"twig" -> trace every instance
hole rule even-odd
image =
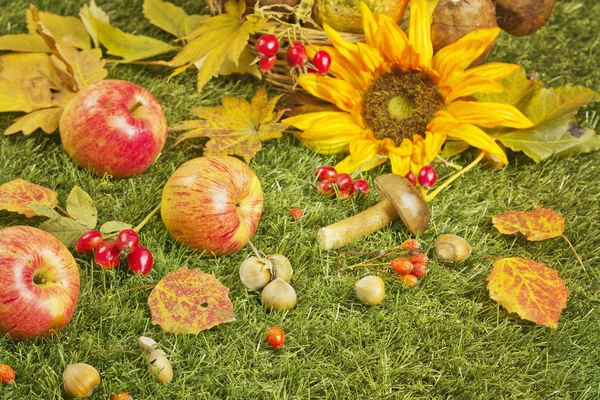
[[[472,162],[461,170],[454,174],[441,185],[429,194],[425,196],[425,200],[428,202],[432,201],[437,195],[461,176],[467,172],[480,162],[486,153],[481,151],[481,154]]]
[[[112,353],[140,353],[144,351],[145,350],[142,349],[138,350],[91,350],[90,353],[91,354]]]
[[[139,223],[133,230],[137,232],[143,228],[143,227],[160,209],[161,205],[159,204]]]
[[[68,212],[61,207],[57,204],[55,207],[67,217],[73,219]]]
[[[567,237],[563,234],[561,234],[561,237],[565,239],[567,242],[569,246],[574,253],[579,262],[583,269],[588,279],[590,279],[590,277],[584,265],[582,260],[578,254],[574,247]]]

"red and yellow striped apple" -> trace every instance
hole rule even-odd
[[[166,141],[168,127],[164,113],[158,101],[150,92],[128,81],[116,80],[104,80],[83,88],[66,106],[60,121],[60,134],[64,149],[71,158],[79,165],[90,170],[100,176],[107,174],[115,178],[127,178],[142,173],[156,160]]]
[[[177,240],[197,250],[218,255],[234,253],[246,245],[248,240],[254,235],[261,217],[263,206],[263,194],[259,180],[248,165],[236,158],[227,156],[196,158],[185,163],[176,170],[166,183],[162,194],[161,213],[163,221],[170,232]]]
[[[25,226],[14,226],[0,230],[0,334],[8,334],[15,340],[34,340],[38,335],[47,336],[63,329],[71,319],[75,310],[80,288],[80,277],[79,270],[74,258],[66,247],[49,233],[36,228]]]

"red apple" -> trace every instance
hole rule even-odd
[[[49,233],[36,228],[25,226],[14,226],[0,230],[0,334],[8,334],[15,340],[34,340],[38,335],[47,336],[61,330],[68,324],[74,313],[80,289],[80,277],[79,270],[74,258],[66,247]]]
[[[60,121],[60,135],[64,148],[71,158],[81,167],[89,169],[99,176],[108,174],[115,178],[127,178],[144,172],[156,159],[164,146],[167,136],[167,122],[160,104],[150,92],[130,82],[118,80],[104,80],[83,88],[66,106]]]
[[[259,180],[248,165],[238,159],[226,156],[196,158],[185,163],[176,170],[166,183],[162,194],[161,213],[163,221],[170,232],[177,240],[195,249],[218,255],[233,253],[245,246],[256,230],[263,210],[263,194]]]

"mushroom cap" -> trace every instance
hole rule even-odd
[[[395,208],[396,208],[401,219],[407,228],[416,236],[421,234],[428,228],[430,217],[430,212],[426,201],[418,189],[404,177],[394,174],[385,174],[375,178],[375,187],[379,195],[391,201]]]

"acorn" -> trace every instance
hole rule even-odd
[[[371,275],[372,276],[367,276],[359,280],[355,285],[355,291],[359,300],[366,304],[373,306],[379,304],[383,301],[385,294],[385,287],[384,282],[381,278],[377,276]]]
[[[537,31],[543,26],[550,16],[555,5],[555,0],[493,0],[496,6],[497,22],[501,28],[510,34],[517,36],[527,36]]]
[[[271,281],[271,272],[273,267],[271,261],[259,257],[251,256],[241,263],[239,273],[240,279],[243,285],[250,290],[259,290],[266,286]]]
[[[459,236],[451,234],[446,234],[440,236],[436,241],[434,247],[437,257],[444,262],[453,263],[459,263],[465,260],[470,256],[472,249],[470,245],[466,240]]]
[[[63,385],[66,395],[71,398],[85,398],[91,396],[94,388],[100,385],[101,378],[97,370],[90,365],[83,363],[69,364],[63,372]]]
[[[267,285],[263,290],[261,296],[261,302],[265,308],[280,311],[286,311],[295,307],[297,299],[296,293],[292,286],[279,277]]]

